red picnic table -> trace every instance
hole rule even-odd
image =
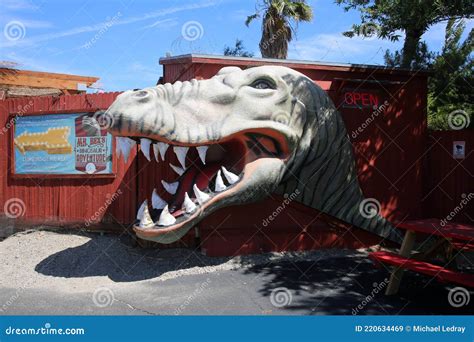
[[[474,251],[474,227],[462,224],[447,222],[442,223],[440,219],[428,219],[424,220],[410,221],[397,224],[396,227],[407,231],[398,254],[384,251],[374,252],[368,256],[375,262],[394,266],[385,294],[392,295],[397,293],[402,279],[403,273],[406,269],[434,277],[443,282],[450,282],[469,287],[474,287],[474,274],[470,273],[462,272],[452,267],[456,257],[459,253],[469,251]],[[418,251],[413,251],[417,236],[422,236],[427,237],[427,235],[433,237],[431,243],[423,242],[418,247]],[[433,257],[441,258],[434,264]]]

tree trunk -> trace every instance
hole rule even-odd
[[[263,58],[267,58],[286,59],[288,51],[288,34],[282,29],[276,30],[272,30],[264,29],[260,42],[259,47]]]
[[[406,35],[403,48],[403,53],[401,67],[406,68],[410,68],[412,63],[415,59],[420,38],[421,38],[422,33],[420,30],[412,29],[406,29]]]

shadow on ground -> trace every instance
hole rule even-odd
[[[316,315],[325,314],[365,315],[369,314],[402,315],[431,314],[472,314],[474,310],[474,298],[469,305],[455,308],[448,303],[448,294],[450,288],[428,278],[407,272],[398,295],[388,297],[383,294],[388,276],[388,270],[374,267],[365,254],[354,251],[343,256],[337,255],[309,261],[304,259],[270,261],[265,255],[241,259],[242,266],[235,270],[221,269],[208,274],[213,280],[209,290],[213,294],[207,299],[212,304],[219,303],[223,305],[230,301],[237,300],[243,295],[249,295],[269,306],[260,308],[261,312]],[[213,258],[202,256],[198,252],[185,249],[144,249],[133,246],[132,240],[128,235],[121,238],[108,236],[88,235],[91,239],[82,245],[65,249],[42,260],[34,269],[41,274],[55,277],[74,278],[105,276],[116,282],[131,282],[155,278],[167,272],[182,272],[192,267],[218,266],[227,262],[231,258]],[[281,287],[290,297],[288,304],[281,307],[270,304],[274,290]],[[194,289],[200,278],[196,275],[184,275],[178,283],[190,289]],[[227,288],[225,298],[219,298],[219,287]],[[244,284],[246,294],[238,291],[238,284]],[[235,284],[235,298],[232,298],[232,284]]]
[[[35,267],[35,271],[44,275],[57,277],[74,278],[105,276],[116,282],[132,282],[156,278],[167,272],[194,267],[201,267],[220,264],[229,258],[210,258],[200,255],[198,251],[187,249],[147,249],[134,246],[132,237],[124,235],[119,238],[114,235],[106,235],[86,234],[91,239],[84,244],[52,254],[43,260]]]
[[[469,303],[458,308],[451,305],[448,301],[449,290],[455,287],[441,284],[426,277],[410,272],[405,273],[399,293],[393,296],[385,296],[384,293],[389,275],[386,268],[375,268],[366,256],[351,256],[347,257],[326,259],[318,262],[302,261],[294,263],[286,263],[259,265],[248,268],[245,272],[251,274],[257,274],[266,280],[258,291],[263,295],[271,297],[274,290],[279,288],[287,289],[291,296],[291,303],[283,308],[288,312],[306,310],[306,314],[313,315],[327,314],[334,315],[375,315],[379,314],[392,315],[443,315],[450,314],[461,315],[474,313],[474,299]],[[470,297],[474,298],[474,292],[471,288]],[[277,290],[272,296],[277,296]]]

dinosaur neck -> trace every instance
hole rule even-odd
[[[334,110],[326,120],[325,125],[317,125],[316,121],[305,130],[314,134],[310,139],[304,137],[301,143],[307,147],[303,152],[299,151],[293,160],[301,160],[299,165],[290,165],[286,175],[286,179],[278,189],[278,193],[296,196],[296,200],[308,206],[321,211],[353,225],[367,230],[394,241],[400,241],[400,237],[397,231],[381,216],[370,211],[371,206],[369,200],[365,200],[364,196],[359,186],[351,143],[347,135],[343,121],[339,114]]]

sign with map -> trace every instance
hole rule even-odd
[[[49,115],[17,116],[15,120],[13,143],[14,149],[14,174],[55,174],[59,175],[96,174],[112,174],[112,136],[99,126],[90,114],[51,114]]]

